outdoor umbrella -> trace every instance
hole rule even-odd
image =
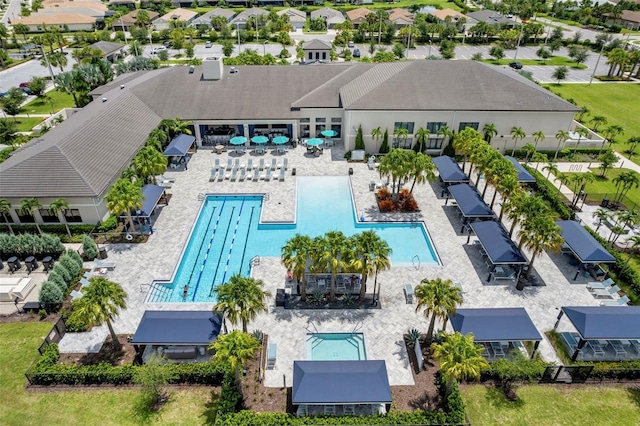
[[[333,137],[337,136],[337,132],[333,130],[329,129],[321,131],[321,133],[322,135],[329,138],[333,138]]]
[[[273,143],[277,145],[284,144],[288,142],[289,140],[289,138],[285,136],[278,136],[273,139]]]
[[[251,138],[251,141],[258,144],[263,144],[268,142],[269,141],[268,137],[264,136],[255,136]]]
[[[237,136],[230,139],[230,143],[233,145],[240,145],[246,143],[247,139],[246,137],[242,136]]]
[[[310,146],[318,146],[324,143],[323,139],[317,138],[312,138],[307,140],[307,145]]]

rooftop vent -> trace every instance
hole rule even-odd
[[[125,88],[125,85],[121,85],[120,88],[121,90]]]
[[[105,97],[103,97],[102,100],[103,103],[107,101],[107,98]]]

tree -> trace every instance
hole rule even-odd
[[[545,133],[542,131],[537,131],[532,134],[534,141],[535,145],[535,149],[536,151],[539,143],[539,142],[544,141],[544,140],[546,137]]]
[[[607,150],[598,157],[598,159],[600,162],[601,172],[602,170],[601,177],[605,177],[608,170],[618,161],[618,157],[614,154],[612,150]]]
[[[107,201],[107,209],[117,216],[125,214],[131,230],[131,232],[136,232],[132,217],[131,212],[142,208],[143,202],[143,196],[141,187],[133,183],[129,180],[123,179],[119,179],[110,189],[105,198]]]
[[[440,319],[444,322],[442,327],[444,330],[449,315],[454,314],[457,306],[462,303],[460,292],[458,288],[454,286],[451,280],[445,280],[438,278],[431,280],[425,278],[415,288],[414,292],[418,301],[415,311],[417,312],[421,310],[426,318],[431,317],[427,333],[426,340],[427,345],[431,344],[436,319]]]
[[[377,142],[379,140],[382,138],[383,134],[380,126],[376,127],[377,128],[372,129],[371,134],[372,139]]]
[[[29,82],[29,88],[34,95],[39,98],[44,98],[42,97],[46,94],[44,92],[46,88],[46,81],[44,78],[40,77],[32,77],[30,81]]]
[[[89,260],[94,260],[98,256],[99,252],[98,248],[95,242],[88,234],[83,235],[82,249],[85,257]]]
[[[615,138],[620,135],[624,135],[624,129],[622,126],[618,125],[611,125],[607,127],[603,133],[605,136],[605,140],[609,142],[610,146],[614,144],[615,142]]]
[[[597,228],[596,226],[595,232],[597,233],[600,227],[605,221],[609,219],[610,212],[607,210],[603,208],[598,208],[593,214],[593,215],[598,221]]]
[[[492,144],[491,143],[492,138],[496,136],[498,132],[497,128],[494,123],[487,123],[483,128],[483,133],[484,139],[488,144]]]
[[[47,66],[47,59],[51,66],[55,68],[55,67],[60,68],[61,72],[64,72],[64,67],[67,66],[68,62],[66,55],[62,53],[58,52],[55,52],[48,54],[45,53],[46,59],[43,57],[41,61],[41,65],[45,67]]]
[[[491,56],[497,61],[501,60],[505,55],[504,50],[502,47],[498,46],[492,46],[489,51],[489,55]]]
[[[464,380],[472,378],[476,379],[480,377],[481,371],[489,366],[487,362],[482,356],[482,347],[474,343],[474,338],[472,332],[465,336],[458,332],[445,335],[442,343],[432,345],[434,359],[439,362],[441,371],[447,379],[447,386],[445,394],[448,398],[454,381]]]
[[[589,121],[594,125],[593,129],[596,133],[597,132],[600,125],[606,125],[607,123],[607,118],[603,116],[595,116]]]
[[[74,313],[87,324],[98,325],[106,324],[109,330],[114,346],[120,348],[121,346],[112,325],[112,321],[118,316],[120,309],[126,309],[126,302],[127,294],[120,284],[111,281],[103,277],[98,276],[89,278],[89,285],[82,288],[83,297],[74,301]]]
[[[27,42],[27,37],[26,35],[30,32],[30,28],[26,25],[21,23],[16,23],[18,24],[13,25],[13,29],[14,33],[22,35],[25,42]]]
[[[1,198],[0,199],[0,215],[2,215],[4,220],[4,222],[8,227],[11,235],[15,235],[13,230],[11,224],[12,221],[10,217],[11,209],[11,205],[7,199]]]
[[[410,193],[413,193],[416,182],[421,184],[430,181],[436,180],[435,171],[436,168],[430,156],[424,154],[420,152],[419,153],[415,153],[410,156],[410,163],[408,173],[409,177],[413,177],[413,181],[410,189]]]
[[[554,160],[558,159],[557,158],[558,153],[565,142],[569,139],[569,135],[568,131],[563,130],[559,130],[556,134],[555,137],[558,141],[558,145],[554,155]]]
[[[528,216],[525,221],[522,222],[519,234],[520,239],[519,248],[524,246],[532,251],[532,255],[526,275],[526,278],[529,279],[533,271],[533,266],[536,256],[544,250],[550,250],[559,251],[564,241],[562,237],[560,227],[556,224],[551,216],[543,215]]]
[[[385,131],[383,137],[383,141],[380,147],[379,152],[379,153],[384,154],[388,153],[390,149],[388,142],[389,137],[388,133],[388,129],[385,129]]]
[[[20,204],[19,213],[22,215],[27,215],[32,217],[40,235],[42,235],[42,232],[35,218],[34,214],[35,210],[42,208],[42,204],[35,198],[31,198],[27,199],[22,199]]]
[[[248,322],[254,319],[261,312],[267,311],[266,299],[272,295],[269,292],[262,290],[263,281],[248,277],[243,277],[239,273],[232,276],[227,283],[217,286],[214,290],[217,302],[214,308],[214,312],[222,312],[230,321],[234,325],[241,321],[243,332],[247,332]]]
[[[336,278],[338,273],[347,267],[350,259],[349,246],[347,237],[341,231],[331,231],[320,237],[316,237],[314,241],[314,247],[315,249],[313,263],[318,267],[331,273],[330,288],[330,300],[335,302],[336,298],[335,292]]]
[[[528,143],[521,148],[521,149],[525,154],[525,164],[528,164],[529,159],[534,152],[535,154],[536,150],[535,145]]]
[[[17,131],[17,127],[16,122],[5,119],[0,119],[0,140],[7,144],[14,146],[15,141],[17,140],[16,135]]]
[[[548,172],[547,176],[547,180],[549,180],[550,176],[551,173],[556,174],[559,172],[559,169],[556,163],[552,162],[548,162],[542,169],[543,171],[547,171]]]
[[[552,53],[547,48],[543,46],[536,51],[536,55],[543,61],[543,64],[550,56],[551,58]]]
[[[378,271],[388,270],[391,266],[390,257],[392,250],[388,245],[385,240],[381,239],[374,230],[368,230],[353,236],[352,240],[355,255],[352,264],[354,269],[363,275],[363,282],[360,288],[360,299],[364,300],[368,277],[374,275],[374,285],[373,296],[375,301]]]
[[[365,148],[363,137],[362,125],[361,127],[361,124],[358,128],[355,140],[355,149],[358,150],[364,150]]]
[[[0,105],[2,106],[2,110],[8,115],[13,116],[15,121],[17,122],[15,116],[19,114],[21,110],[21,106],[26,98],[25,93],[21,89],[13,87],[8,90],[6,95],[2,98],[0,98]]]
[[[629,58],[628,53],[624,49],[620,48],[613,48],[607,55],[607,63],[610,67],[607,75],[609,78],[613,78],[617,67],[618,71],[617,75],[621,76],[624,70],[624,67]]]
[[[569,48],[569,57],[575,62],[576,66],[584,62],[588,59],[589,55],[589,50],[584,47],[579,47],[574,45]]]
[[[526,136],[526,134],[522,128],[514,126],[511,130],[511,134],[512,138],[514,141],[514,146],[511,155],[512,156],[514,155],[518,141],[524,139]]]
[[[76,80],[72,71],[67,72],[63,72],[55,76],[54,81],[57,87],[62,91],[66,93],[72,94],[74,101],[76,107],[81,107],[77,96],[78,88],[77,90]]]
[[[378,168],[381,177],[384,176],[390,178],[392,185],[391,195],[394,200],[398,199],[401,184],[408,178],[409,174],[410,156],[409,151],[402,149],[396,148],[393,149],[386,155],[381,158]]]
[[[554,71],[552,75],[552,78],[556,79],[558,84],[560,84],[560,80],[561,81],[565,80],[568,77],[569,71],[568,67],[564,66],[558,66]]]
[[[628,139],[629,147],[628,151],[629,157],[627,158],[631,158],[635,153],[636,147],[637,149],[638,144],[640,144],[640,137],[632,137]]]
[[[222,41],[222,51],[225,57],[230,57],[235,49],[233,41],[226,39]]]
[[[159,403],[166,399],[166,395],[163,389],[167,384],[174,380],[177,376],[173,369],[167,368],[163,365],[164,361],[159,355],[153,354],[143,365],[135,369],[132,379],[133,383],[142,386],[143,394],[149,398],[149,406],[153,408]]]
[[[300,293],[302,302],[307,300],[306,285],[306,277],[307,264],[311,257],[312,253],[313,240],[307,235],[297,234],[287,241],[281,250],[281,258],[282,262],[287,269],[296,279],[300,284]]]
[[[626,195],[631,188],[637,188],[640,184],[640,179],[638,176],[638,174],[631,170],[621,173],[612,180],[616,187],[616,192],[614,196],[613,203],[616,204],[621,203],[622,200]]]
[[[217,340],[210,344],[209,349],[215,351],[212,360],[216,363],[220,363],[228,365],[235,374],[237,386],[240,386],[240,377],[243,366],[254,357],[255,351],[260,348],[260,342],[250,334],[236,330],[228,334],[218,336]]]
[[[155,176],[164,172],[167,167],[167,158],[155,148],[148,146],[144,146],[134,158],[132,162],[135,170],[137,174],[143,181],[147,181],[151,180],[152,184],[156,184],[156,180]]]
[[[420,126],[416,133],[416,143],[413,148],[414,152],[419,153],[423,153],[425,150],[427,141],[431,133],[426,129]]]
[[[588,137],[590,133],[588,129],[585,127],[579,126],[581,127],[579,127],[575,129],[575,133],[577,133],[579,137],[577,142],[573,153],[574,155],[576,154],[580,144],[582,138],[584,137]]]
[[[62,305],[64,295],[60,289],[57,284],[49,280],[43,282],[40,291],[38,299],[42,307],[48,312],[54,312],[60,309]]]
[[[50,204],[49,209],[53,215],[57,216],[58,218],[62,218],[62,221],[65,226],[68,235],[71,239],[71,233],[67,223],[65,213],[71,208],[67,202],[64,198],[58,198]],[[59,214],[62,213],[62,215]]]

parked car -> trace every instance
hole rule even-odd
[[[354,42],[353,41],[349,41],[348,43],[348,47],[350,48],[354,48],[355,46]]]
[[[518,62],[511,62],[510,64],[509,62],[509,67],[513,68],[518,70],[523,68],[523,67],[522,63]]]
[[[165,41],[163,44],[163,46],[167,48],[171,48],[173,45],[172,41]]]
[[[210,48],[212,47],[212,43],[211,41],[207,41],[205,44],[205,48]]]
[[[356,58],[357,58],[361,57],[361,53],[359,49],[355,48],[357,49],[354,49],[353,53],[353,57]]]
[[[22,88],[29,87],[30,83],[31,82],[23,82],[19,84],[19,88]]]
[[[151,50],[151,54],[156,54],[162,51],[168,50],[167,49],[167,47],[163,46],[160,46],[156,47]]]

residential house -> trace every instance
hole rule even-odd
[[[117,7],[124,6],[129,8],[130,9],[135,9],[136,1],[134,0],[109,0],[108,5],[109,3],[109,6]]]
[[[100,1],[85,0],[81,1],[55,0],[45,0],[38,11],[13,22],[15,24],[20,23],[28,26],[31,32],[40,32],[44,31],[44,27],[53,27],[58,28],[64,31],[85,31],[94,29],[94,27],[103,21],[108,11],[108,7]]]
[[[250,8],[240,13],[233,18],[230,22],[231,25],[236,26],[241,29],[244,29],[249,18],[263,15],[267,15],[270,13],[266,9],[258,8]]]
[[[460,31],[463,28],[469,20],[467,16],[459,12],[452,9],[444,9],[440,10],[434,10],[429,13],[436,18],[440,23],[446,23],[448,22],[457,26]]]
[[[112,25],[113,31],[129,31],[131,27],[135,26],[137,22],[137,17],[140,10],[134,10],[130,12],[113,21]],[[146,10],[150,20],[151,24],[160,17],[159,13],[150,10]]]
[[[610,16],[607,18],[606,22],[610,24],[616,24],[630,30],[640,30],[640,11],[623,10],[619,18],[614,18]]]
[[[347,17],[352,23],[355,29],[363,22],[366,21],[366,16],[371,13],[375,13],[373,11],[365,8],[358,8],[346,12]]]
[[[400,8],[395,8],[388,11],[389,15],[389,21],[393,23],[397,27],[395,28],[400,28],[413,25],[414,23],[414,15],[408,11],[404,9]]]
[[[103,41],[99,41],[89,46],[94,49],[99,50],[103,53],[103,58],[104,58],[111,62],[115,62],[119,58],[124,56],[125,52],[126,45],[118,43]]]
[[[504,27],[515,28],[517,24],[515,20],[499,13],[499,12],[492,10],[486,9],[467,13],[466,16],[470,19],[467,23],[467,29],[479,22],[484,22],[490,25],[498,27]]]
[[[291,8],[287,8],[277,12],[279,16],[285,15],[289,16],[289,23],[293,26],[294,30],[302,30],[306,23],[307,18],[306,17],[306,12],[301,11],[298,9]]]
[[[334,29],[335,25],[343,23],[345,19],[344,15],[339,11],[335,9],[325,7],[317,10],[312,11],[310,15],[312,19],[317,19],[321,18],[325,20],[328,29]]]
[[[211,21],[213,17],[221,16],[225,18],[228,24],[235,15],[234,11],[227,9],[220,8],[216,8],[192,20],[191,25],[197,27],[204,25],[209,28],[213,27],[212,26]]]
[[[194,19],[198,16],[197,12],[192,11],[185,9],[179,8],[170,11],[166,14],[160,17],[153,22],[153,27],[155,31],[160,31],[172,28],[171,23],[174,22],[181,22],[184,27],[189,26]]]
[[[317,39],[312,40],[304,43],[302,49],[305,52],[304,63],[319,62],[327,62],[330,60],[329,55],[332,48],[331,44],[321,40]]]

